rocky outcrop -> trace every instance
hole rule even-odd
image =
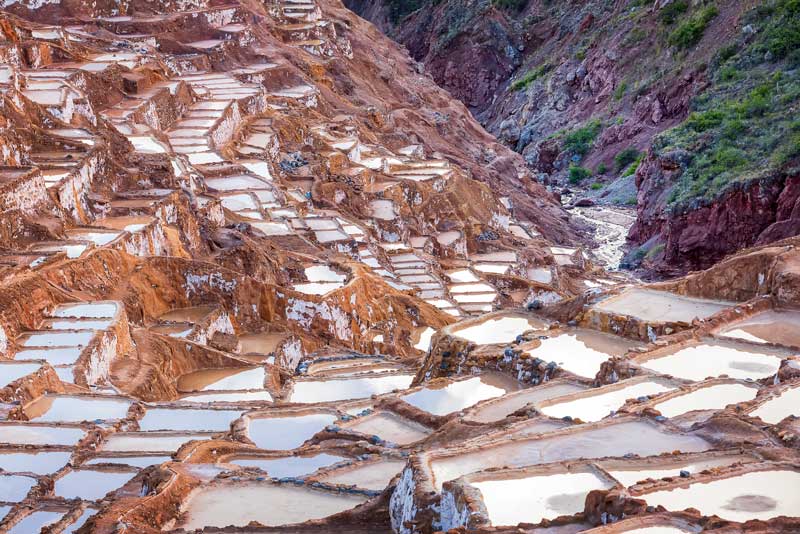
[[[712,201],[695,201],[687,205],[670,207],[668,198],[676,179],[684,172],[688,153],[672,152],[658,156],[650,154],[636,173],[636,181],[639,193],[636,221],[629,234],[631,242],[638,246],[647,244],[648,250],[657,246],[664,251],[652,257],[651,267],[667,272],[708,268],[727,255],[750,246],[766,244],[800,233],[800,176],[795,174],[772,177],[750,182],[735,183]]]

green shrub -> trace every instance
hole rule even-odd
[[[708,25],[719,13],[718,9],[712,5],[703,8],[681,24],[669,35],[668,42],[672,45],[681,48],[690,48],[700,41]]]
[[[544,64],[526,72],[522,77],[514,81],[510,85],[510,89],[514,91],[524,90],[533,82],[541,77],[549,70],[550,66],[546,64]]]
[[[690,114],[686,122],[687,126],[697,132],[703,132],[719,126],[725,120],[725,114],[719,110],[710,110],[705,112],[694,112]]]
[[[601,130],[602,126],[599,120],[592,120],[584,126],[573,131],[565,136],[563,145],[564,149],[579,155],[583,156],[590,150],[592,145],[599,134]]]
[[[608,166],[604,163],[600,163],[597,168],[596,170],[596,174],[601,174],[599,175],[605,174],[608,170]]]
[[[615,89],[613,96],[614,100],[617,101],[621,100],[627,91],[628,87],[627,82],[623,82],[618,85]]]
[[[591,171],[583,167],[572,165],[569,168],[569,172],[568,179],[571,184],[577,184],[587,178],[591,176]]]
[[[665,248],[665,244],[657,244],[648,251],[645,256],[646,259],[652,259],[654,258],[663,252]]]
[[[660,12],[659,17],[662,23],[666,25],[671,25],[675,23],[677,19],[687,11],[689,7],[689,2],[685,0],[676,0],[664,7]]]
[[[591,184],[590,189],[593,190],[599,190],[603,188],[605,186],[601,183],[599,182],[595,182]]]
[[[645,153],[639,153],[635,160],[620,174],[623,176],[630,176],[635,174],[644,158]]]
[[[637,159],[639,155],[639,151],[632,147],[630,147],[621,151],[615,156],[614,160],[615,164],[616,172],[619,172],[627,167]]]

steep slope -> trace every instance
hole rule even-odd
[[[798,103],[796,72],[800,13],[794,0],[707,2],[626,0],[613,2],[479,1],[451,0],[409,2],[386,0],[379,9],[372,3],[351,2],[351,6],[376,21],[423,63],[439,83],[464,102],[487,128],[520,154],[544,183],[581,189],[590,202],[637,205],[638,221],[629,234],[633,247],[627,262],[669,272],[703,267],[744,246],[797,233],[794,184],[798,154],[797,131],[793,121]],[[693,120],[693,111],[706,112],[718,107],[728,115],[704,121]]]

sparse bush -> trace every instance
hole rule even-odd
[[[614,100],[617,101],[621,100],[627,91],[628,87],[627,82],[623,82],[618,85],[615,89],[613,96]]]
[[[703,8],[681,24],[669,35],[668,42],[672,45],[681,48],[690,48],[700,41],[707,27],[710,23],[719,13],[718,9],[712,5]]]
[[[514,81],[510,85],[510,90],[517,91],[527,89],[528,86],[536,80],[543,76],[549,69],[549,65],[543,64],[527,72],[520,78]]]
[[[591,171],[583,167],[572,165],[569,168],[569,172],[568,179],[571,184],[577,184],[581,182],[585,179],[591,176]]]
[[[599,175],[605,174],[608,170],[608,166],[604,163],[600,163],[597,168],[596,170],[596,174],[601,174]]]
[[[621,151],[615,156],[614,160],[615,164],[616,172],[619,172],[627,167],[637,159],[639,155],[639,151],[633,147],[629,147]]]
[[[599,134],[602,126],[599,120],[592,120],[584,126],[573,131],[565,136],[563,145],[564,149],[579,155],[583,156],[590,150],[592,145]]]
[[[662,23],[666,25],[673,25],[681,15],[688,11],[689,6],[689,2],[685,0],[676,0],[664,7],[661,11],[659,17]]]
[[[595,182],[591,184],[590,189],[593,190],[599,190],[603,188],[605,186],[601,183],[599,182]]]

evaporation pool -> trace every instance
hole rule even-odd
[[[776,424],[790,415],[800,415],[800,387],[794,387],[767,401],[754,410],[749,415],[755,417],[759,417],[763,421],[770,424]]]
[[[736,379],[763,379],[776,373],[781,362],[781,354],[777,351],[728,342],[707,341],[697,344],[668,350],[655,357],[640,362],[641,366],[657,373],[669,375],[688,380],[699,381],[709,377],[717,377],[724,374]]]
[[[576,399],[567,399],[559,403],[556,398],[553,403],[542,407],[540,411],[544,414],[556,418],[562,418],[567,416],[587,422],[597,421],[616,411],[629,399],[658,394],[675,389],[674,386],[666,385],[663,381],[653,380],[648,380],[620,387],[604,387],[588,391]],[[621,381],[620,386],[625,383]]]
[[[535,438],[495,444],[446,456],[434,456],[430,460],[435,486],[440,489],[442,483],[469,473],[494,467],[520,467],[583,458],[620,457],[630,453],[642,456],[651,456],[678,450],[685,452],[700,452],[710,449],[709,443],[696,436],[668,432],[655,424],[646,421],[630,420],[590,428],[551,434]],[[634,441],[630,436],[637,436]]]
[[[304,477],[323,467],[326,467],[345,460],[347,458],[324,453],[313,456],[291,456],[278,458],[234,457],[226,462],[244,467],[255,467],[264,471],[270,476],[274,478],[295,477]]]
[[[489,518],[493,526],[510,526],[522,523],[538,523],[544,519],[551,519],[564,515],[572,515],[583,510],[586,496],[592,490],[609,488],[612,484],[595,474],[588,473],[569,473],[535,476],[520,479],[492,480],[471,483],[482,492]]]
[[[525,351],[532,357],[537,357],[547,362],[554,361],[562,368],[579,376],[593,379],[600,369],[601,364],[613,356],[622,356],[632,349],[643,345],[627,339],[591,330],[577,329],[571,329],[541,340],[539,346]]]
[[[542,402],[557,397],[583,391],[587,388],[579,384],[549,382],[517,392],[510,393],[486,402],[475,408],[465,416],[465,420],[484,423],[489,423],[503,419],[528,404]]]
[[[266,526],[276,526],[296,524],[315,519],[320,519],[355,507],[367,500],[364,496],[324,492],[304,487],[284,486],[252,482],[217,484],[204,487],[190,496],[186,506],[186,518],[181,527],[187,530],[201,529],[207,527],[246,526],[252,521],[256,521]]]
[[[259,448],[269,450],[290,450],[298,447],[315,434],[338,419],[334,415],[325,413],[313,413],[304,415],[290,415],[278,417],[253,418],[249,420],[248,431],[248,436]]]
[[[399,460],[381,460],[381,461],[365,463],[359,463],[349,466],[345,466],[326,473],[318,478],[321,481],[331,484],[339,484],[347,486],[353,485],[359,488],[377,491],[383,490],[391,480],[395,476],[404,468],[406,462]]]
[[[390,392],[396,389],[404,389],[408,388],[414,376],[405,374],[370,377],[342,379],[297,381],[294,385],[288,401],[296,403],[313,403],[365,398]]]
[[[800,473],[789,470],[751,472],[732,477],[714,480],[706,483],[697,482],[687,486],[640,495],[650,506],[662,506],[671,511],[679,511],[690,507],[697,509],[705,516],[716,515],[726,520],[742,522],[750,520],[767,520],[779,516],[796,517],[800,516],[800,477]]]
[[[347,429],[359,432],[369,436],[376,435],[386,441],[400,445],[404,445],[420,441],[430,434],[431,430],[422,425],[399,416],[390,412],[379,412],[356,419],[353,423],[346,425]]]
[[[524,317],[515,317],[514,316],[487,320],[479,324],[453,331],[452,334],[480,345],[487,344],[508,343],[515,340],[517,336],[528,330],[535,329],[541,329],[546,327],[545,323],[536,319]]]
[[[435,415],[446,415],[471,406],[483,400],[503,395],[505,390],[486,383],[479,376],[470,379],[453,382],[439,388],[426,387],[412,393],[404,395],[400,399],[414,406]]]

